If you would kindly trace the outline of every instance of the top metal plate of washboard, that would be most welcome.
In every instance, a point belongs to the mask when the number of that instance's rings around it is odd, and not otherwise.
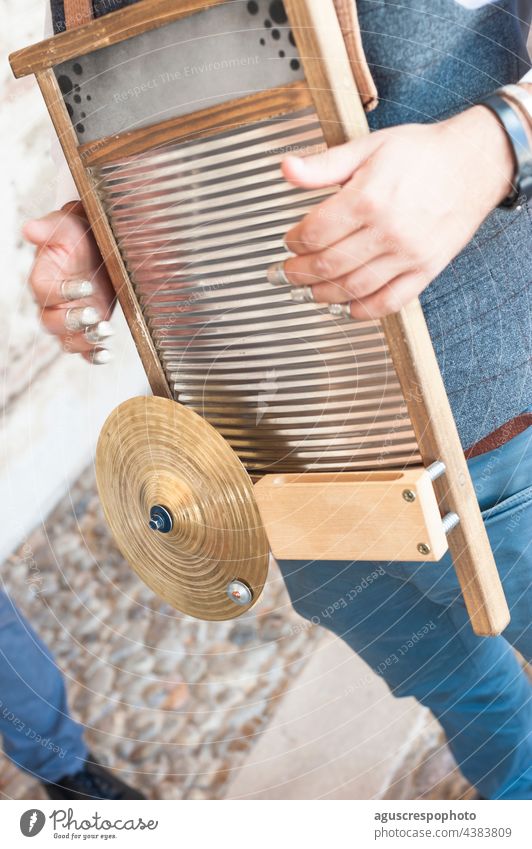
[[[333,318],[324,305],[294,303],[287,288],[274,287],[266,281],[267,265],[287,257],[282,238],[289,227],[331,191],[303,191],[292,187],[280,176],[279,161],[290,151],[317,151],[324,148],[322,130],[312,109],[265,121],[192,142],[177,142],[91,169],[163,367],[177,399],[196,410],[222,433],[252,473],[392,467],[419,461],[418,450],[402,394],[379,322],[357,322]]]
[[[159,122],[303,79],[303,73],[282,2],[278,0],[232,0],[71,60],[57,65],[54,70],[80,143],[85,143]]]

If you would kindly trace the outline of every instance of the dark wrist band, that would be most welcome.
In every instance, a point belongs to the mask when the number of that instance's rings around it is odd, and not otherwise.
[[[515,207],[523,194],[528,199],[532,198],[532,154],[525,129],[518,113],[501,97],[497,94],[492,94],[478,102],[492,111],[498,119],[505,131],[512,146],[515,164],[515,173],[512,181],[513,191],[500,205],[504,207]]]

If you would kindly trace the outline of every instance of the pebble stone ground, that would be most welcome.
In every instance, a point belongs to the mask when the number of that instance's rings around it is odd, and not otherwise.
[[[223,799],[230,781],[324,634],[319,628],[307,627],[292,609],[278,571],[273,567],[262,599],[251,612],[230,623],[207,623],[180,616],[144,587],[116,550],[102,515],[92,471],[88,469],[51,515],[1,567],[5,587],[53,652],[67,679],[70,703],[76,718],[84,724],[89,747],[101,761],[118,770],[123,778],[142,788],[150,798],[162,799]],[[456,769],[437,724],[429,719],[407,758],[399,767],[383,798],[459,799],[473,797],[473,792]],[[0,798],[33,799],[43,796],[35,779],[16,770],[0,751]]]
[[[206,623],[181,616],[154,596],[134,575],[115,548],[102,515],[92,473],[88,471],[58,506],[51,516],[2,567],[4,586],[53,652],[67,679],[72,713],[86,726],[86,738],[94,754],[105,763],[119,769],[123,778],[142,787],[151,798],[190,799],[219,798],[293,678],[297,676],[320,636],[318,629],[301,628],[299,617],[291,610],[282,580],[274,567],[261,600],[255,609],[234,622]],[[0,798],[36,798],[40,792],[32,778],[19,772],[0,754]]]

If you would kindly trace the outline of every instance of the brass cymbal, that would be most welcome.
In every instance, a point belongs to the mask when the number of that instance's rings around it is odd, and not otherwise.
[[[136,397],[118,406],[106,420],[99,438],[96,455],[97,484],[105,515],[121,552],[141,579],[159,596],[181,612],[206,620],[222,620],[236,617],[251,607],[262,591],[268,568],[269,546],[255,501],[251,481],[237,456],[219,433],[197,414],[174,401],[158,397]]]

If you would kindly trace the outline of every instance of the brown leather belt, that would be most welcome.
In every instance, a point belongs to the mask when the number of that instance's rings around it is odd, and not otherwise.
[[[524,413],[517,416],[494,431],[465,451],[466,460],[474,457],[479,456],[500,447],[532,425],[532,413]]]

